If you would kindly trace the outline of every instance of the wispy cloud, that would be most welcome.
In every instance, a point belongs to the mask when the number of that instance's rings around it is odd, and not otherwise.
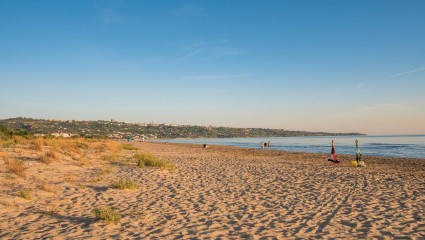
[[[403,72],[396,74],[392,75],[392,77],[396,77],[405,75],[417,72],[425,71],[425,66],[423,66],[409,71]]]
[[[188,80],[193,80],[197,81],[202,80],[218,80],[229,79],[244,78],[250,76],[247,74],[229,74],[227,75],[203,75],[191,76],[187,76],[183,77],[183,79]]]
[[[182,60],[190,58],[198,55],[202,53],[203,51],[203,49],[200,49],[196,50],[189,52],[182,56],[178,58],[178,60]]]
[[[224,55],[232,55],[234,56],[239,55],[243,52],[240,51],[232,50],[227,50],[219,52],[219,54]]]
[[[194,49],[207,47],[210,46],[221,45],[226,43],[227,41],[228,43],[228,39],[217,39],[219,40],[211,41],[199,41],[186,45],[182,46],[181,49],[184,50],[190,50]]]
[[[231,50],[225,50],[215,49],[217,50],[210,51],[209,55],[205,56],[205,59],[208,60],[216,59],[228,56],[237,56],[242,54],[242,52],[241,51]]]
[[[197,56],[198,56],[205,60],[209,60],[227,56],[236,56],[242,54],[242,52],[238,50],[232,48],[228,46],[226,46],[228,41],[227,39],[221,39],[213,41],[200,41],[196,42],[180,47],[181,51],[183,52],[182,56],[178,57],[177,60],[182,60]]]

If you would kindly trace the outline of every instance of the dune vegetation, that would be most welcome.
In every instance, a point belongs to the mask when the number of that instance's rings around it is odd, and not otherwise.
[[[136,160],[138,166],[141,167],[155,167],[167,170],[174,170],[175,167],[174,166],[171,162],[165,160],[159,159],[153,155],[148,153],[138,153],[134,155],[134,159]]]
[[[138,187],[144,184],[137,179],[132,179],[127,176],[129,171],[138,171],[141,175],[145,171],[157,171],[154,169],[174,169],[174,165],[165,161],[142,163],[153,168],[140,168],[134,156],[150,156],[152,160],[157,158],[142,151],[133,145],[104,139],[69,138],[37,138],[23,130],[15,130],[1,126],[0,131],[0,190],[1,194],[0,199],[0,214],[11,214],[20,213],[29,216],[40,214],[66,220],[71,216],[82,221],[89,221],[101,220],[102,224],[117,223],[121,217],[132,216],[131,212],[140,212],[140,209],[129,210],[126,212],[119,208],[98,207],[96,199],[88,201],[87,198],[95,197],[116,189],[132,189],[127,194],[138,194]],[[75,207],[75,202],[90,203],[90,207]],[[0,232],[7,230],[0,227]]]

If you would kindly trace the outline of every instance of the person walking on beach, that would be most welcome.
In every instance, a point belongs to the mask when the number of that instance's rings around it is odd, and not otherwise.
[[[262,140],[260,143],[261,149],[265,148],[264,147],[264,142]]]
[[[267,146],[269,149],[270,147],[270,141],[268,141]]]

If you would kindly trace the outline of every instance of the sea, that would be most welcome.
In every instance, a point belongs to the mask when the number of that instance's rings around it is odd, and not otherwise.
[[[361,152],[364,156],[381,156],[425,159],[425,135],[358,135],[356,136],[336,136],[292,137],[233,138],[208,138],[186,139],[162,139],[157,141],[161,142],[180,143],[203,144],[234,146],[245,148],[255,148],[259,149],[261,141],[266,142],[270,141],[270,150],[278,150],[298,152],[327,153],[331,153],[331,141],[334,140],[336,150],[337,154],[356,154],[355,141],[358,138]]]

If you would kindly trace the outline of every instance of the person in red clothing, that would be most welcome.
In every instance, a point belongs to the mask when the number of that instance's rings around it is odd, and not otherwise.
[[[337,158],[336,150],[335,149],[334,142],[332,139],[332,144],[331,155],[331,159],[329,159],[327,160],[335,163],[340,163],[340,162]]]

